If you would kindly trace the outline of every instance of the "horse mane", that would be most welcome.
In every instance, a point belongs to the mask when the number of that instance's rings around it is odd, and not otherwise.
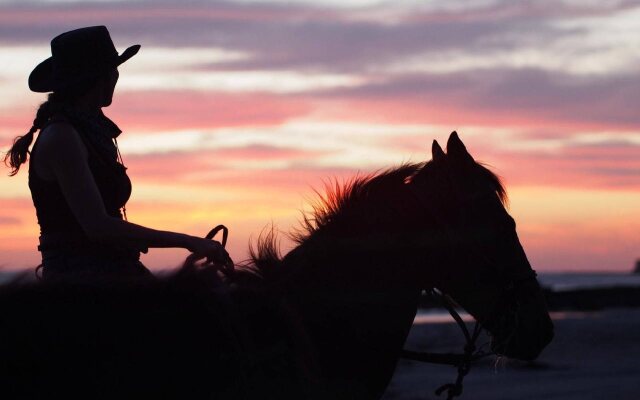
[[[501,178],[490,170],[485,164],[481,163],[477,163],[478,169],[485,178],[491,182],[495,189],[495,192],[499,199],[502,205],[507,209],[509,205],[508,195]]]
[[[403,190],[412,176],[420,170],[424,164],[418,163],[407,163],[394,168],[354,177],[347,181],[342,183],[335,179],[324,183],[325,195],[316,190],[317,199],[311,204],[312,210],[303,214],[299,227],[287,234],[298,246],[303,244],[311,238],[329,230],[333,232],[342,232],[356,221],[362,222],[370,218],[369,209],[383,204],[370,204],[377,199],[377,194],[396,193]],[[280,254],[278,236],[273,227],[262,232],[255,246],[250,246],[250,260],[242,266],[265,278],[274,274],[283,261]]]
[[[338,180],[331,180],[324,183],[325,195],[315,190],[317,197],[310,212],[304,213],[299,227],[287,235],[300,246],[313,237],[318,235],[322,232],[330,230],[339,232],[352,223],[367,217],[367,212],[370,201],[375,198],[374,194],[383,193],[387,191],[401,191],[419,173],[427,175],[435,174],[437,170],[445,167],[445,162],[437,160],[431,160],[424,163],[416,163],[404,164],[397,167],[361,176],[357,176],[341,184]],[[283,259],[279,250],[279,242],[277,232],[272,227],[259,236],[256,246],[250,246],[250,260],[243,265],[250,273],[265,278],[279,275],[282,271],[281,266]],[[495,174],[483,163],[475,162],[473,166],[475,173],[490,183],[503,206],[508,207],[508,195],[500,177]]]
[[[402,190],[410,178],[421,168],[422,164],[403,164],[401,166],[361,176],[357,176],[341,185],[336,179],[325,183],[325,197],[317,192],[318,198],[312,205],[312,211],[304,214],[300,228],[289,235],[300,245],[313,236],[330,227],[334,228],[338,225],[340,230],[344,228],[343,224],[347,223],[351,224],[356,219],[365,219],[369,216],[361,210],[366,210],[372,200],[376,200],[375,195],[390,191],[396,193]]]

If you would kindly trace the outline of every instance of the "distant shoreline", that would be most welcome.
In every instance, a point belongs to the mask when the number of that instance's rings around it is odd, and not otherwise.
[[[640,286],[613,286],[609,287],[603,287],[585,288],[570,290],[555,290],[548,288],[543,288],[549,311],[596,311],[611,308],[630,308],[640,307]],[[419,308],[426,309],[434,309],[441,308],[441,305],[430,296],[425,294],[422,298]]]

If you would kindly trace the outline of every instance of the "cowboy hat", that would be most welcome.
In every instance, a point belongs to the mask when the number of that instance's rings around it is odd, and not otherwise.
[[[51,42],[51,50],[52,56],[37,65],[30,75],[28,82],[31,91],[43,93],[61,90],[86,82],[97,77],[102,73],[123,63],[135,55],[140,50],[140,45],[134,45],[126,49],[123,53],[119,55],[105,26],[92,26],[66,32],[54,38]]]

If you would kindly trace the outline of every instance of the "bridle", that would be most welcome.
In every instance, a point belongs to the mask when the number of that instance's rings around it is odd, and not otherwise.
[[[468,374],[474,361],[493,355],[494,353],[478,349],[476,343],[483,329],[487,329],[476,318],[472,332],[456,310],[456,304],[450,296],[433,287],[429,292],[450,314],[464,335],[465,342],[462,353],[417,352],[403,349],[399,357],[415,361],[452,366],[457,367],[457,377],[455,382],[442,385],[434,393],[439,396],[446,391],[448,400],[452,399],[462,394],[464,377]],[[517,315],[519,304],[517,297],[522,285],[536,279],[536,272],[531,269],[519,275],[510,277],[506,282],[497,299],[502,300],[508,300],[508,307],[502,310],[496,310],[488,315],[498,315],[498,323],[510,315]],[[417,203],[427,210],[430,215],[442,228],[453,247],[456,242],[450,226],[441,218],[439,213],[434,209],[433,205],[426,202],[415,192],[411,182],[406,184],[408,191]],[[472,195],[464,202],[460,202],[462,206],[469,205],[488,196],[495,196],[494,192],[486,191]],[[469,250],[478,258],[487,258],[474,246]],[[505,301],[498,301],[496,305],[505,304]],[[507,336],[512,337],[514,332]]]
[[[477,320],[471,333],[462,318],[456,310],[453,300],[448,296],[434,288],[431,291],[432,296],[439,300],[440,304],[445,307],[459,327],[463,334],[466,342],[462,353],[451,353],[419,352],[403,349],[399,357],[420,362],[454,366],[457,368],[457,377],[454,383],[448,383],[439,387],[434,393],[439,396],[447,390],[447,400],[450,400],[462,394],[463,384],[464,377],[468,374],[471,368],[472,362],[492,355],[493,353],[481,350],[477,351],[476,342],[483,328]]]
[[[469,373],[473,362],[495,354],[492,352],[479,349],[476,343],[483,329],[487,329],[477,319],[471,332],[456,309],[456,304],[450,296],[433,287],[429,292],[449,313],[460,329],[464,336],[465,342],[462,353],[419,352],[402,349],[399,357],[415,361],[444,365],[455,366],[457,370],[457,376],[455,382],[442,385],[434,393],[439,396],[446,391],[448,400],[462,395],[464,377]],[[522,285],[536,278],[536,273],[532,269],[519,276],[513,276],[507,282],[498,298],[511,300],[506,303],[512,306],[489,315],[497,314],[500,320],[511,314],[517,315],[517,308],[519,304],[516,298]],[[455,243],[450,226],[444,222],[430,204],[423,201],[421,197],[416,194],[408,182],[407,186],[408,191],[418,203],[428,210],[435,221],[442,226],[451,243]],[[218,225],[206,235],[206,239],[213,239],[220,231],[224,232],[221,244],[225,247],[228,235],[228,229],[223,225]],[[486,192],[470,197],[469,202],[478,200],[492,192]],[[485,257],[473,245],[472,252],[478,257]],[[504,304],[505,302],[499,300],[496,304]]]

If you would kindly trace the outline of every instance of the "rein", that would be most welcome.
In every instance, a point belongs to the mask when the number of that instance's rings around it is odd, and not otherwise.
[[[449,353],[419,352],[403,349],[400,354],[400,357],[410,360],[435,364],[455,366],[458,374],[455,382],[443,385],[436,390],[435,394],[439,396],[445,391],[447,391],[447,400],[451,400],[455,397],[462,395],[464,377],[469,373],[473,362],[494,354],[493,352],[485,352],[481,350],[477,350],[476,342],[483,328],[477,319],[471,333],[455,308],[454,301],[447,295],[434,288],[431,291],[431,295],[439,301],[442,306],[446,308],[459,327],[463,334],[466,342],[462,353]],[[520,285],[535,279],[537,274],[533,270],[518,279],[514,279],[506,286],[504,295],[510,295],[515,291],[520,288]]]
[[[471,333],[457,311],[451,298],[434,288],[431,291],[431,295],[439,301],[443,307],[445,307],[457,324],[464,335],[466,342],[463,349],[463,353],[447,353],[419,352],[403,349],[399,357],[420,362],[454,366],[457,368],[457,377],[455,383],[448,383],[441,386],[434,393],[439,396],[445,391],[447,391],[447,400],[452,400],[453,398],[462,394],[464,377],[470,372],[472,362],[491,355],[492,353],[477,351],[476,342],[483,328],[478,321],[475,322],[473,330]]]
[[[204,237],[207,239],[212,239],[216,236],[218,232],[222,231],[222,237],[221,244],[224,249],[226,246],[229,231],[227,227],[223,225],[219,225],[215,227]]]
[[[218,233],[218,232],[222,231],[222,238],[220,242],[223,249],[226,248],[227,241],[229,232],[228,228],[224,225],[220,224],[213,228],[205,237],[205,239],[213,240],[213,239]],[[227,260],[223,262],[216,262],[212,263],[218,268],[221,268],[220,271],[226,275],[228,275],[233,272],[235,268],[233,260],[227,256]]]

